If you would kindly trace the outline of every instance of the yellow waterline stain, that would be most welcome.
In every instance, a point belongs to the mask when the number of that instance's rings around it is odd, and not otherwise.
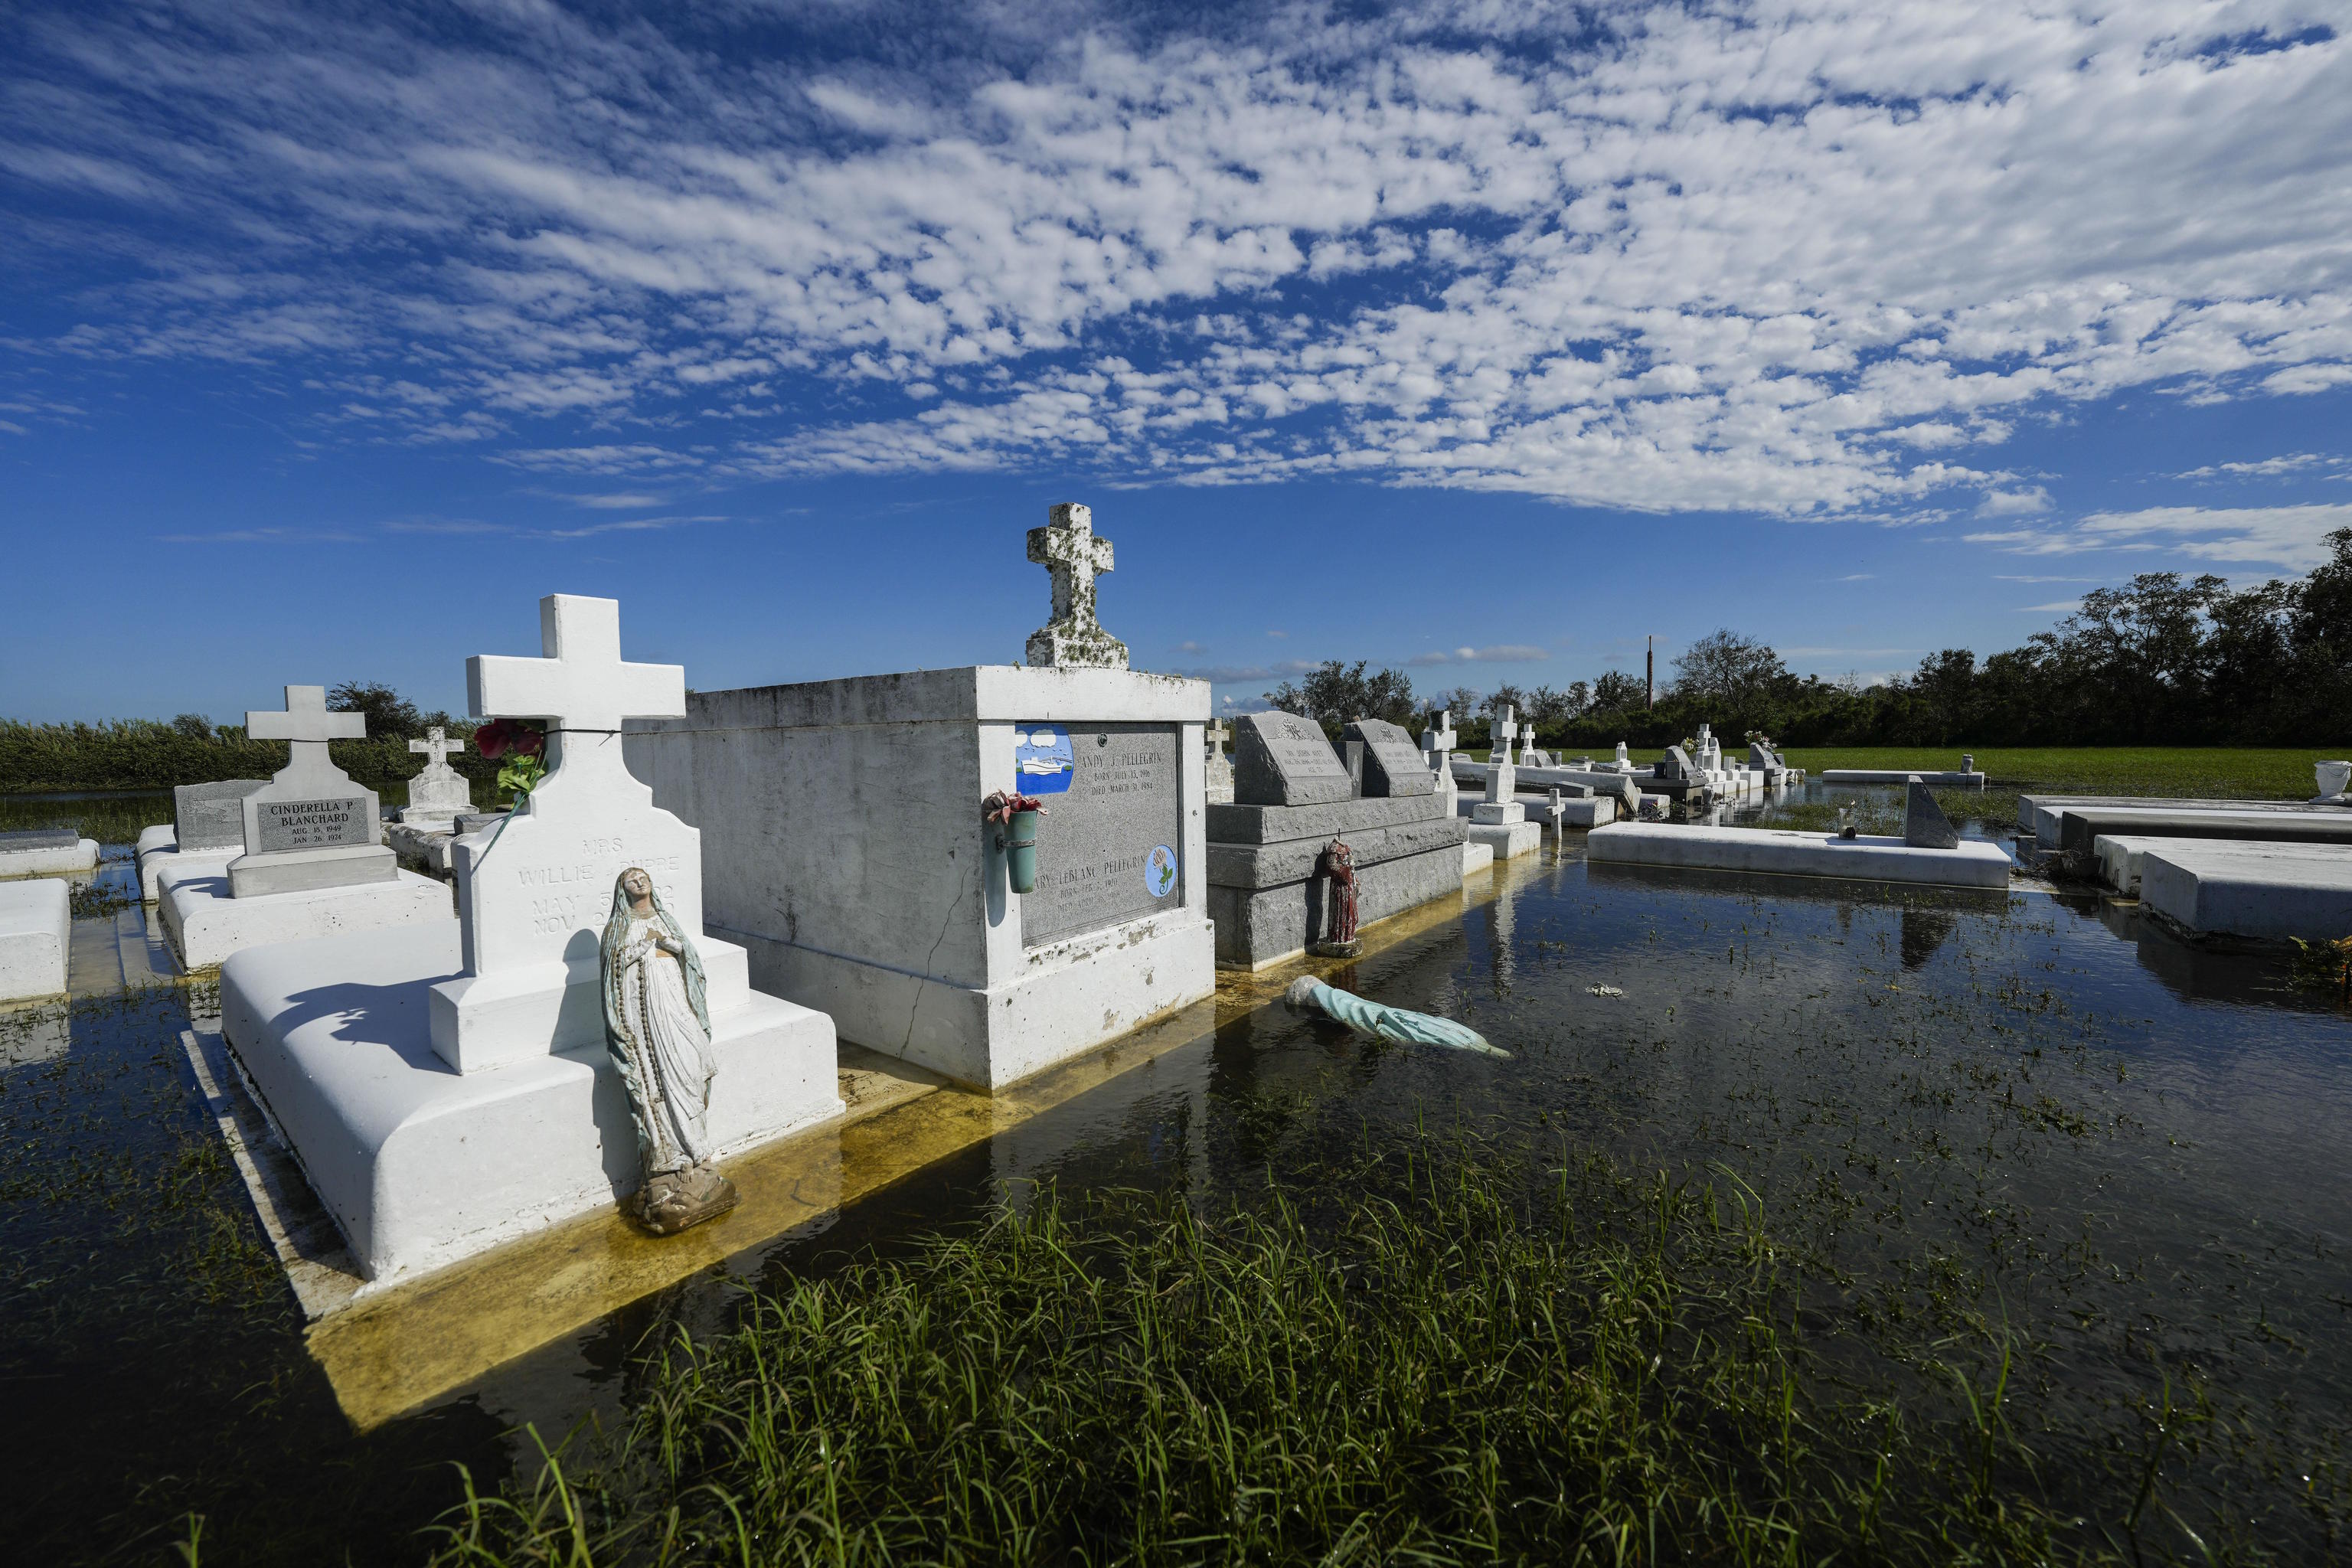
[[[724,1169],[740,1189],[739,1207],[721,1218],[667,1239],[646,1237],[610,1207],[552,1226],[416,1280],[360,1300],[311,1323],[307,1337],[349,1419],[363,1431],[467,1385],[496,1366],[587,1325],[628,1303],[781,1237],[1212,1033],[1217,1026],[1276,1002],[1294,976],[1311,972],[1345,987],[1364,959],[1459,919],[1506,888],[1554,868],[1555,856],[1544,850],[1475,877],[1458,900],[1442,899],[1362,928],[1363,954],[1347,962],[1300,958],[1261,973],[1220,971],[1214,996],[1152,1019],[1103,1048],[988,1096],[964,1089],[909,1066],[848,1046],[842,1050],[845,1118],[727,1161]]]

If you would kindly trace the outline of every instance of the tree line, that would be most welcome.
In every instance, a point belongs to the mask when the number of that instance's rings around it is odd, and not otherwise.
[[[2020,647],[1980,658],[1969,648],[1944,648],[1923,658],[1916,670],[1879,685],[1791,674],[1770,646],[1727,628],[1697,640],[1674,659],[1674,677],[1651,705],[1643,679],[1614,668],[1562,688],[1502,686],[1484,694],[1462,687],[1420,698],[1402,671],[1334,661],[1264,696],[1270,705],[1318,721],[1331,736],[1356,716],[1382,717],[1418,733],[1441,709],[1451,709],[1464,745],[1486,745],[1488,721],[1507,703],[1548,747],[1664,746],[1694,733],[1703,721],[1729,742],[1759,731],[1784,745],[2336,745],[2352,737],[2352,528],[2327,535],[2328,556],[2306,576],[2233,590],[2221,576],[2148,574],[2086,594],[2076,610]]]
[[[268,777],[288,764],[288,743],[251,739],[241,725],[215,725],[201,714],[186,713],[172,719],[41,724],[0,720],[0,792],[151,789],[240,777]],[[348,681],[330,691],[329,709],[366,716],[366,737],[330,744],[333,762],[364,787],[379,788],[414,777],[425,765],[425,757],[407,751],[407,742],[437,724],[459,741],[470,739],[470,720],[422,710],[386,684]],[[499,764],[479,758],[469,747],[447,759],[459,773],[486,784],[495,779]]]

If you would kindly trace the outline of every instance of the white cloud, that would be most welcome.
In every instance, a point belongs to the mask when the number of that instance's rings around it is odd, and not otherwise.
[[[2021,530],[1969,533],[1965,538],[2013,553],[2034,555],[2068,554],[2092,551],[2168,552],[2204,562],[2246,563],[2305,573],[2328,557],[2324,539],[2336,530],[2352,528],[2352,504],[2313,504],[2284,507],[2224,509],[2192,507],[2165,507],[2090,514],[2070,527],[2045,531]],[[2021,577],[2018,581],[2082,581],[2086,579]]]
[[[16,353],[291,364],[408,439],[490,441],[558,419],[611,431],[609,443],[497,453],[523,468],[621,476],[689,468],[740,477],[1057,465],[1121,483],[1213,485],[1319,476],[1530,493],[1636,511],[1717,508],[1819,516],[1981,490],[1983,518],[2036,515],[2049,498],[1957,459],[2005,443],[2017,421],[2147,385],[2203,399],[2307,395],[2352,383],[2352,265],[2340,200],[2352,161],[2352,46],[2316,0],[1904,0],[1859,13],[1845,0],[1793,0],[1767,9],[1631,4],[1596,31],[1577,12],[1438,5],[1342,21],[1285,9],[1217,36],[1130,35],[1112,12],[919,14],[883,58],[738,59],[722,16],[687,43],[649,23],[523,5],[474,7],[475,38],[362,15],[223,0],[116,22],[71,11],[32,21],[0,91],[0,163],[60,207],[25,244],[141,254],[147,280],[77,294],[78,321]],[[1542,49],[1463,41],[1516,27]]]
[[[1433,650],[1410,657],[1404,663],[1414,667],[1465,664],[1482,662],[1526,662],[1549,658],[1549,650],[1533,645],[1494,645],[1482,647],[1466,646],[1448,650]]]

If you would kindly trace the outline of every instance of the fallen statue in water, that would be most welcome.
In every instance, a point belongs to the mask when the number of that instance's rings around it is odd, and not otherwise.
[[[1311,976],[1300,976],[1285,991],[1285,1005],[1296,1013],[1317,1011],[1365,1037],[1402,1043],[1440,1046],[1509,1059],[1511,1054],[1492,1045],[1475,1030],[1452,1020],[1380,1004],[1329,985]]]

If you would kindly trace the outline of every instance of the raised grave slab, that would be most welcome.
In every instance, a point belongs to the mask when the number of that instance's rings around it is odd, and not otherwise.
[[[2061,816],[2069,809],[2079,807],[2116,807],[2171,811],[2212,811],[2303,814],[2333,811],[2342,814],[2343,808],[2288,801],[2176,797],[2027,795],[2019,796],[2021,829],[2032,833],[2038,848],[2055,851],[2060,846]]]
[[[223,1032],[369,1279],[362,1296],[578,1213],[613,1204],[638,1184],[638,1160],[626,1098],[602,1041],[518,1058],[488,1071],[454,1072],[433,1047],[429,1015],[435,990],[464,976],[459,926],[445,910],[440,920],[406,928],[244,950],[222,967]],[[750,990],[741,951],[705,939],[716,1064],[709,1107],[709,1129],[720,1159],[840,1114],[833,1026],[820,1014]]]
[[[1861,836],[1852,839],[1814,833],[1622,822],[1591,831],[1586,841],[1587,858],[1596,862],[1957,887],[2005,888],[2011,876],[2011,859],[1997,844],[1965,839],[1950,849],[1913,847],[1893,836]]]
[[[30,1000],[66,992],[71,924],[68,885],[53,879],[0,884],[0,1001]]]
[[[2261,808],[2136,805],[2070,805],[2055,808],[2057,850],[2087,865],[2095,857],[2095,840],[2109,834],[2190,838],[2352,845],[2352,811],[2320,806],[2284,811]]]
[[[158,876],[157,916],[173,956],[188,973],[215,968],[243,949],[360,931],[376,931],[449,919],[452,911],[449,888],[435,879],[396,868],[393,880],[345,887],[330,886],[257,897],[236,897],[225,868],[192,865],[165,868]]]
[[[2139,893],[2145,851],[2151,847],[2200,842],[2147,836],[2105,835],[2095,840],[2095,847],[2102,883],[2121,894],[2136,898]]]
[[[95,869],[100,858],[100,845],[70,830],[42,830],[0,833],[0,879],[65,875]]]
[[[1832,769],[1822,771],[1819,777],[1822,784],[1833,785],[1902,785],[1914,777],[1931,786],[1983,789],[1988,776],[1981,771]]]
[[[2177,840],[2147,845],[2141,856],[2140,895],[2143,909],[2188,934],[2263,941],[2336,941],[2352,932],[2352,846],[2210,840]]]
[[[1309,877],[1289,884],[1255,889],[1212,886],[1209,890],[1220,965],[1257,971],[1296,957],[1323,936],[1328,911],[1326,879]],[[1465,870],[1460,839],[1452,844],[1367,865],[1359,858],[1356,869],[1358,930],[1438,898],[1459,895]]]

